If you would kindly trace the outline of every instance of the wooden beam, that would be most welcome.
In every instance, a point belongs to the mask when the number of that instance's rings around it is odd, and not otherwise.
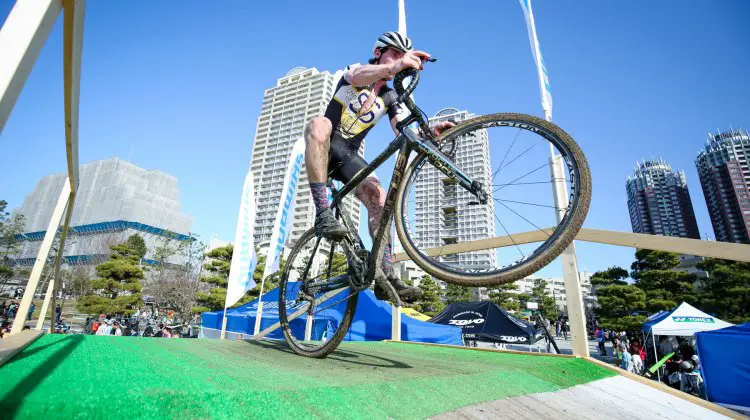
[[[49,35],[62,8],[62,0],[34,0],[30,1],[18,0],[15,4],[0,31],[0,133],[1,133],[39,54]]]
[[[750,262],[750,245],[714,241],[710,241],[626,232],[582,228],[578,234],[576,240],[603,244],[664,251],[692,255],[738,261]],[[427,249],[427,254],[431,256],[444,255],[504,247],[514,245],[509,236],[496,237]],[[515,244],[523,244],[543,241],[548,235],[539,230],[531,232],[524,232],[512,235]],[[394,256],[394,262],[406,261],[410,257],[405,253],[399,253]],[[551,233],[554,228],[549,228],[544,230]]]
[[[76,194],[79,181],[78,146],[79,116],[80,83],[82,50],[85,10],[86,0],[64,0],[64,95],[66,152],[68,167],[68,174],[72,193]]]

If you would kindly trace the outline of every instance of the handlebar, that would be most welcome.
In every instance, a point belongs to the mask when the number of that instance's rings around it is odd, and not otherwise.
[[[420,79],[420,75],[418,70],[411,68],[399,72],[394,78],[394,88],[398,96],[397,101],[404,104],[411,114],[407,119],[398,124],[400,128],[413,122],[417,121],[423,134],[432,140],[433,136],[428,124],[423,117],[421,112],[417,108],[410,96],[416,88]],[[403,82],[407,77],[411,77],[409,85],[404,89]],[[435,61],[434,58],[428,61]]]

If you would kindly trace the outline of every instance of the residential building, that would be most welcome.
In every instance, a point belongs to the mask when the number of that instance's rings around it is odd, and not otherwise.
[[[639,162],[634,171],[633,175],[627,178],[626,187],[630,217],[633,232],[640,233],[687,238],[700,239],[696,220],[688,189],[684,171],[673,170],[662,158],[647,161]]]
[[[696,159],[696,164],[713,228],[716,240],[720,241],[750,244],[750,161],[750,137],[745,130],[739,129],[714,135],[710,135],[703,150],[699,153]]]
[[[274,87],[265,90],[260,114],[257,121],[251,161],[251,167],[254,177],[257,209],[254,233],[254,242],[263,250],[267,249],[280,202],[282,186],[289,161],[290,152],[298,139],[303,138],[305,125],[311,118],[323,115],[343,72],[321,72],[314,68],[295,67],[277,81]],[[314,225],[315,209],[310,193],[306,168],[303,164],[297,187],[296,207],[291,223],[291,233],[287,242],[290,246],[307,230]],[[344,201],[345,208],[358,228],[360,216],[360,202],[351,193]],[[364,141],[359,150],[359,155],[364,156]]]

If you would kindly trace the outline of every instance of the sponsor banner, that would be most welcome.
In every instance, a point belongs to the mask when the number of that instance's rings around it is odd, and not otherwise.
[[[263,280],[280,269],[280,260],[284,250],[284,246],[291,232],[296,200],[297,187],[304,160],[305,148],[305,143],[304,138],[300,138],[295,144],[292,149],[286,174],[282,186],[282,190],[278,212],[275,220],[269,245],[263,277]]]
[[[235,235],[233,252],[228,279],[225,308],[232,306],[244,295],[246,291],[254,288],[256,284],[252,277],[257,263],[257,257],[254,244],[253,234],[255,219],[255,203],[253,179],[252,171],[249,171],[245,179],[241,200],[238,221]]]
[[[552,116],[552,108],[553,104],[549,80],[545,64],[541,53],[536,31],[534,18],[531,4],[531,0],[518,0],[524,12],[526,20],[529,38],[531,46],[533,57],[538,70],[541,99],[542,107],[547,120],[551,120]]]

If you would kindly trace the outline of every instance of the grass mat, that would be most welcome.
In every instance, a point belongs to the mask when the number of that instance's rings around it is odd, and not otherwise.
[[[312,417],[333,418],[420,418],[445,412],[467,405],[524,394],[552,391],[615,375],[610,371],[580,359],[530,356],[381,342],[345,343],[326,359],[309,359],[292,354],[284,343],[181,339],[160,339],[71,335],[44,335],[0,369],[0,412],[3,418],[207,418],[261,417],[266,418]]]

